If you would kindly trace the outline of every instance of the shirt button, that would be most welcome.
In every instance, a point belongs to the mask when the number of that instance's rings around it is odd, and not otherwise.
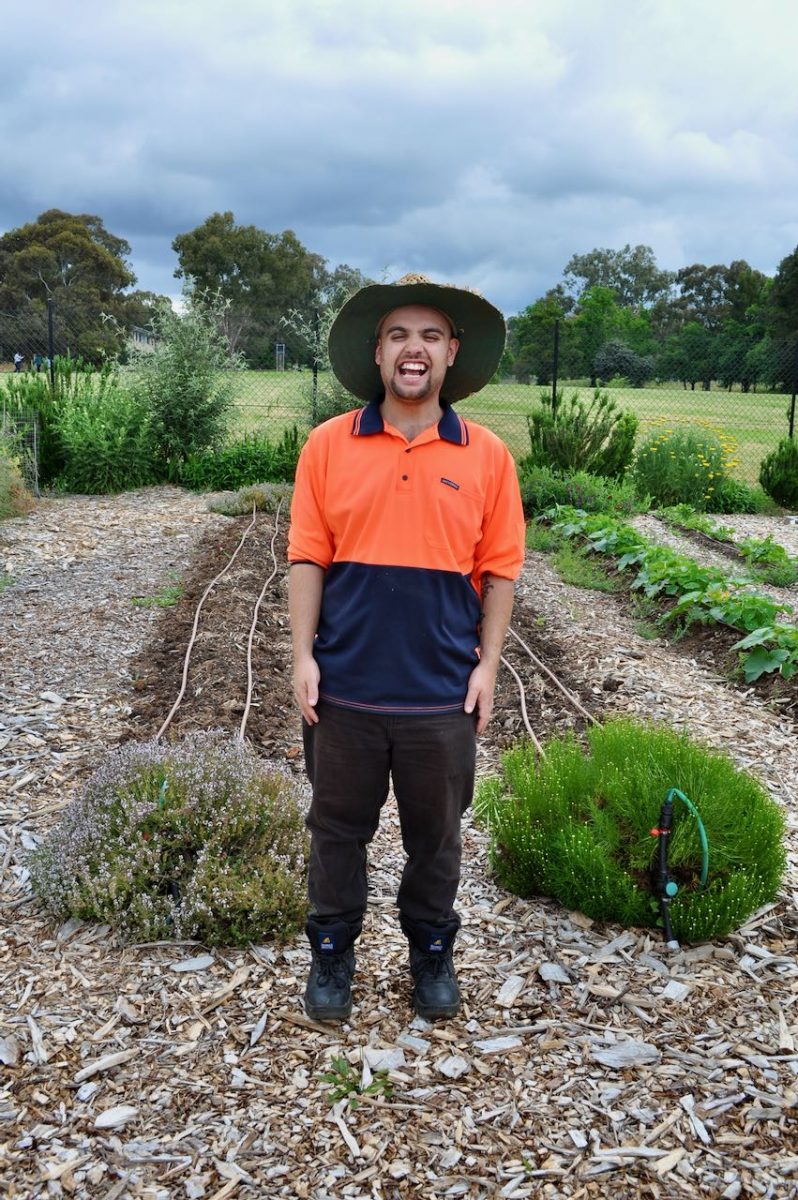
[[[403,481],[407,481],[408,480],[408,476],[406,474],[401,477]]]

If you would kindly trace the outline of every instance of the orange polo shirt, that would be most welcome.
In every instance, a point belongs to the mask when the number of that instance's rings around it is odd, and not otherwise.
[[[470,674],[478,660],[481,576],[486,573],[515,580],[524,560],[524,522],[515,464],[504,443],[489,430],[460,418],[452,407],[445,408],[441,420],[412,441],[383,421],[378,403],[328,421],[312,431],[299,459],[289,532],[289,562],[313,562],[326,570],[319,627],[313,650],[321,671],[321,698],[344,706],[393,713],[447,712],[462,708]]]

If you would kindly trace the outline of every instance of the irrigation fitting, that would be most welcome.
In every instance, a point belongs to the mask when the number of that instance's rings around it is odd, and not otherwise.
[[[706,885],[709,867],[709,849],[706,831],[697,808],[688,797],[677,788],[669,788],[661,809],[658,827],[650,829],[651,835],[659,839],[657,860],[654,876],[655,890],[659,900],[664,940],[668,949],[679,950],[679,942],[674,938],[670,917],[670,904],[679,891],[678,885],[670,876],[668,854],[673,820],[674,798],[678,797],[693,815],[697,823],[702,850],[702,865],[699,883],[702,888]]]

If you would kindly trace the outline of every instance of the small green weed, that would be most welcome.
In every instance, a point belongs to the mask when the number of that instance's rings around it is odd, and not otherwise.
[[[561,545],[553,557],[553,562],[561,578],[568,584],[587,589],[608,592],[617,591],[619,586],[618,580],[609,577],[596,560],[589,557],[587,551],[566,543]]]
[[[655,604],[645,596],[633,593],[630,597],[631,601],[635,632],[641,637],[647,640],[655,640],[661,636],[662,632],[657,623],[658,610]]]
[[[526,537],[526,548],[545,554],[553,553],[562,543],[562,538],[552,527],[535,522],[527,526]]]
[[[2,594],[4,590],[12,584],[13,584],[14,580],[12,576],[5,574],[0,574],[0,594]]]
[[[330,1070],[320,1075],[321,1081],[331,1085],[328,1095],[331,1105],[347,1098],[352,1109],[357,1108],[361,1095],[381,1095],[387,1099],[393,1098],[393,1087],[388,1077],[388,1071],[379,1071],[375,1073],[370,1084],[363,1088],[358,1072],[344,1056],[338,1056],[331,1061]]]
[[[132,601],[133,606],[144,608],[151,608],[155,607],[164,608],[176,606],[183,594],[183,588],[181,582],[174,582],[165,586],[158,592],[150,596],[133,596]]]

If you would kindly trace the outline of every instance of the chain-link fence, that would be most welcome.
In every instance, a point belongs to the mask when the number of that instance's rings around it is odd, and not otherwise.
[[[8,454],[17,466],[26,484],[35,495],[39,495],[39,458],[40,454],[38,414],[31,409],[12,409],[5,403],[0,403],[0,450]]]
[[[541,373],[546,381],[540,381],[533,371],[522,381],[510,376],[492,382],[479,393],[458,402],[458,412],[490,427],[504,439],[515,456],[520,458],[529,451],[528,415],[540,405],[542,396],[578,394],[588,404],[597,389],[608,394],[620,409],[631,409],[639,419],[639,439],[656,427],[691,424],[712,428],[736,442],[737,474],[750,482],[757,481],[760,461],[785,437],[794,435],[797,374],[792,368],[792,355],[789,370],[775,387],[759,383],[724,381],[718,378],[683,380],[652,377],[634,387],[626,377],[562,379],[556,371],[556,356],[550,362],[555,368]],[[237,430],[256,431],[272,436],[293,423],[304,429],[315,423],[314,416],[325,415],[330,379],[328,373],[297,368],[284,371],[241,371],[233,380]],[[741,361],[738,374],[743,374],[744,365]]]
[[[507,365],[508,374],[457,405],[459,413],[492,427],[519,458],[529,451],[528,416],[540,403],[540,398],[560,391],[590,401],[597,386],[607,392],[620,409],[631,409],[638,417],[640,438],[656,426],[699,423],[721,431],[736,442],[739,477],[755,482],[762,458],[786,435],[794,435],[798,360],[795,341],[782,342],[778,357],[768,358],[755,346],[708,356],[705,344],[694,357],[662,354],[643,361],[615,343],[600,346],[589,362],[595,377],[568,378],[574,356],[559,356],[560,332],[558,323],[549,330],[537,353]],[[272,361],[284,369],[231,371],[234,406],[230,427],[231,437],[253,431],[275,439],[295,424],[302,432],[330,413],[342,399],[329,373],[291,362],[277,344]],[[80,354],[91,361],[103,360],[103,321],[90,322],[51,302],[45,310],[0,314],[0,371],[21,371],[47,371],[55,356]],[[133,328],[122,333],[115,327],[117,353],[126,370],[134,370],[136,353],[152,349],[152,336],[146,329]]]

